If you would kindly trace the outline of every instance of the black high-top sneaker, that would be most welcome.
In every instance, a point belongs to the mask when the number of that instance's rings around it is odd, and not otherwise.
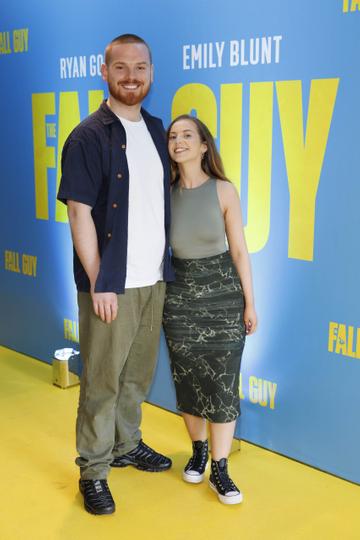
[[[183,474],[183,478],[186,482],[193,483],[199,483],[203,481],[206,467],[208,459],[208,441],[202,441],[193,441],[192,444],[193,450],[193,454],[184,469]]]
[[[242,502],[243,497],[240,491],[229,476],[227,468],[227,458],[223,458],[218,461],[211,459],[211,472],[209,480],[209,485],[217,494],[220,501],[225,504],[237,504]]]

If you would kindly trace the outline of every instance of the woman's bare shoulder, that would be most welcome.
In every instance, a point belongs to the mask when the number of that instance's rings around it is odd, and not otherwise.
[[[234,198],[238,199],[239,198],[238,193],[234,185],[234,184],[231,183],[233,182],[216,179],[217,186],[217,190],[220,197],[225,201],[229,201],[234,199]]]

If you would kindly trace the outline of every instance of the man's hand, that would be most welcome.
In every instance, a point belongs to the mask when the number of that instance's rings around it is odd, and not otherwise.
[[[118,307],[117,296],[115,293],[109,292],[103,293],[99,293],[91,292],[92,301],[95,314],[104,322],[109,324],[116,319]]]
[[[70,200],[68,200],[68,215],[75,249],[86,272],[89,278],[91,286],[91,295],[95,314],[104,322],[109,324],[114,321],[117,315],[118,305],[116,293],[111,292],[99,293],[94,292],[95,283],[99,272],[100,264],[97,235],[91,212],[91,207],[85,204]]]

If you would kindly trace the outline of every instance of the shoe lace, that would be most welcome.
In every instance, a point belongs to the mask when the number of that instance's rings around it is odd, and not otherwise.
[[[223,493],[227,493],[233,491],[239,492],[239,490],[235,484],[229,476],[226,464],[224,468],[216,467],[212,470],[213,475],[212,475],[215,482],[217,486]]]
[[[130,454],[143,459],[150,463],[155,464],[162,461],[166,458],[160,454],[150,447],[144,443],[141,438],[138,445]]]
[[[232,491],[239,491],[238,489],[230,477],[229,477],[229,476],[226,470],[226,472],[220,472],[219,476],[219,480],[221,484],[221,486],[225,493]]]
[[[154,453],[154,450],[150,447],[144,443],[142,439],[140,439],[137,449],[140,450],[145,450],[151,453]]]
[[[208,445],[206,440],[202,445],[198,445],[194,444],[193,447],[193,454],[188,463],[185,469],[188,470],[192,469],[195,470],[203,469],[208,459]]]
[[[111,493],[106,480],[97,480],[93,481],[89,480],[91,481],[86,482],[85,487],[86,494],[93,499],[95,499],[100,504],[104,502],[107,503],[112,503],[112,498]]]

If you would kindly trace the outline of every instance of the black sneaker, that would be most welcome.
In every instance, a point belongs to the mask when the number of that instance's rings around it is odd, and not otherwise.
[[[141,439],[137,447],[129,452],[119,457],[115,457],[111,464],[112,467],[125,467],[131,465],[142,471],[155,472],[161,472],[170,468],[172,464],[172,460],[157,452],[145,444]]]
[[[218,461],[211,460],[211,474],[209,480],[209,485],[217,494],[220,501],[225,504],[237,504],[242,503],[243,497],[240,491],[228,475],[227,466],[227,458],[223,458]]]
[[[97,480],[83,480],[79,479],[79,488],[84,498],[84,504],[85,508],[89,513],[99,515],[115,513],[115,504],[106,480],[105,479]]]
[[[205,471],[208,459],[208,441],[202,441],[193,441],[192,444],[193,450],[193,454],[184,469],[183,474],[183,478],[186,482],[193,483],[199,483],[203,481],[205,475]]]

